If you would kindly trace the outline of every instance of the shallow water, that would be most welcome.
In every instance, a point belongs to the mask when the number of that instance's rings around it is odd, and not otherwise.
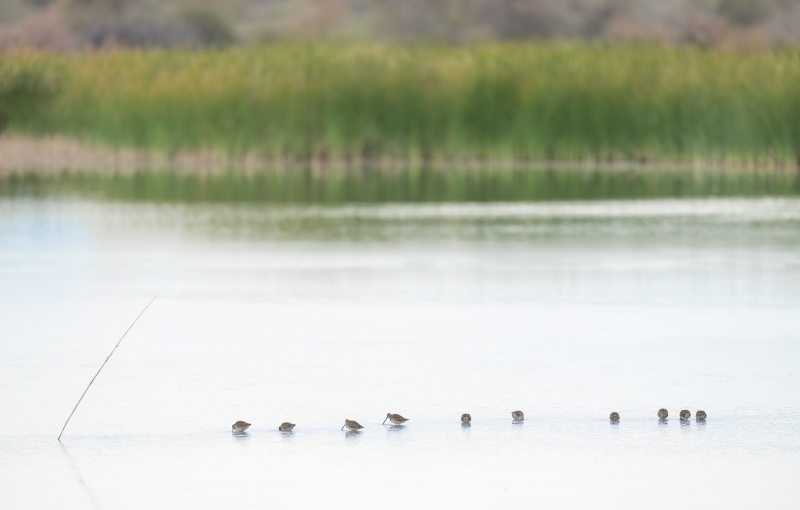
[[[204,204],[164,205],[66,200],[2,199],[0,209],[0,499],[7,508],[343,507],[497,507],[508,504],[549,507],[671,507],[687,503],[712,506],[793,508],[800,465],[800,334],[800,199],[787,198],[324,207]],[[55,439],[81,392],[121,334],[153,295],[159,296],[112,357],[79,408],[59,444]],[[708,411],[706,424],[677,420],[681,408]],[[388,411],[411,419],[402,429],[380,425]],[[246,436],[232,437],[229,425],[240,418],[253,423]],[[367,428],[355,435],[339,431],[345,417],[358,420]],[[281,434],[276,427],[286,419],[298,424],[293,434]],[[525,423],[512,424],[510,411],[525,410]],[[671,420],[659,425],[656,410],[668,407]],[[623,415],[618,426],[607,422],[611,410]],[[472,427],[461,427],[459,416],[471,412]]]

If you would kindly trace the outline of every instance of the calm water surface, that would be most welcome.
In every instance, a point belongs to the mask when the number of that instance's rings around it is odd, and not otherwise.
[[[70,200],[1,199],[0,214],[0,504],[4,508],[213,508],[426,507],[663,508],[690,505],[737,508],[794,508],[800,471],[800,199],[788,198],[574,202],[528,204],[339,206],[167,205]],[[55,438],[86,384],[135,316],[153,295],[159,296],[114,355],[78,409],[59,445]],[[681,408],[707,410],[707,424],[676,420]],[[412,418],[402,429],[380,425],[390,410]],[[240,418],[253,424],[246,437],[232,437],[229,425]],[[358,435],[339,432],[345,418],[356,419],[367,427]],[[672,414],[668,424],[658,424],[655,411],[663,405]],[[292,435],[276,431],[282,420],[298,423]],[[526,412],[524,424],[511,424],[511,410]],[[472,427],[461,427],[459,416],[471,412]],[[619,425],[608,424],[611,410],[623,415]]]

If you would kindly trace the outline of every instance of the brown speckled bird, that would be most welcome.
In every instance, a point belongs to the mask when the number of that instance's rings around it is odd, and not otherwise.
[[[470,424],[471,422],[471,415],[466,413],[464,414],[462,414],[461,419],[462,424]]]
[[[664,421],[666,420],[668,416],[668,412],[667,409],[663,408],[660,408],[658,412],[658,416],[659,420]]]
[[[360,429],[361,429],[365,428],[362,426],[357,422],[353,420],[346,419],[343,426],[341,430],[345,429],[346,427],[348,431],[356,431]]]
[[[518,422],[520,422],[524,420],[524,415],[522,411],[519,410],[511,412],[513,421]]]
[[[279,427],[279,431],[284,432],[291,432],[295,426],[295,424],[288,422],[283,422]]]
[[[702,410],[698,410],[696,413],[696,421],[706,421],[707,416],[706,412]]]
[[[612,412],[609,417],[611,422],[619,422],[620,418],[620,416],[618,412]]]
[[[236,421],[232,426],[232,431],[235,433],[242,433],[247,430],[251,424],[243,421]]]
[[[409,420],[398,414],[387,413],[387,415],[385,419],[384,420],[383,424],[385,424],[386,420],[389,420],[392,424],[396,425],[400,425]]]

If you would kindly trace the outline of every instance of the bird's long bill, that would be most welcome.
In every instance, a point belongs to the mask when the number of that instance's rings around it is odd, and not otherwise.
[[[343,430],[346,424],[345,425],[344,424],[340,430]]]
[[[388,418],[388,416],[387,416],[382,424],[385,424],[385,422]]]

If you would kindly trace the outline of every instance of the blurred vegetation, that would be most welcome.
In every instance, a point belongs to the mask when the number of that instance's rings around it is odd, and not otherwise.
[[[404,202],[473,202],[677,198],[719,196],[795,196],[800,194],[800,174],[775,171],[662,171],[630,170],[626,171],[534,170],[479,170],[414,168],[401,172],[352,171],[319,173],[310,169],[249,175],[234,173],[203,176],[197,175],[178,176],[169,171],[109,176],[106,172],[56,175],[16,174],[0,181],[0,196],[75,196],[105,200],[168,202],[233,202],[321,204]]]
[[[198,47],[237,43],[248,45],[267,41],[330,40],[357,42],[412,42],[466,44],[479,42],[554,38],[575,40],[621,42],[654,42],[674,45],[687,43],[715,47],[762,48],[800,44],[800,3],[796,0],[3,0],[0,4],[0,49],[21,46],[57,51],[114,46],[153,47]]]
[[[11,58],[0,55],[0,134],[11,125],[19,129],[30,127],[44,117],[49,115],[50,100],[54,97],[56,90],[54,84],[48,80],[48,76],[44,62],[34,62],[24,58]]]
[[[119,50],[61,55],[25,51],[0,55],[0,109],[9,130],[36,135],[62,134],[116,146],[171,151],[211,148],[232,154],[256,153],[265,158],[300,160],[460,160],[579,160],[618,161],[759,160],[763,163],[797,161],[800,156],[800,51],[742,52],[644,46],[508,43],[459,47],[286,43],[250,49],[182,50]]]

